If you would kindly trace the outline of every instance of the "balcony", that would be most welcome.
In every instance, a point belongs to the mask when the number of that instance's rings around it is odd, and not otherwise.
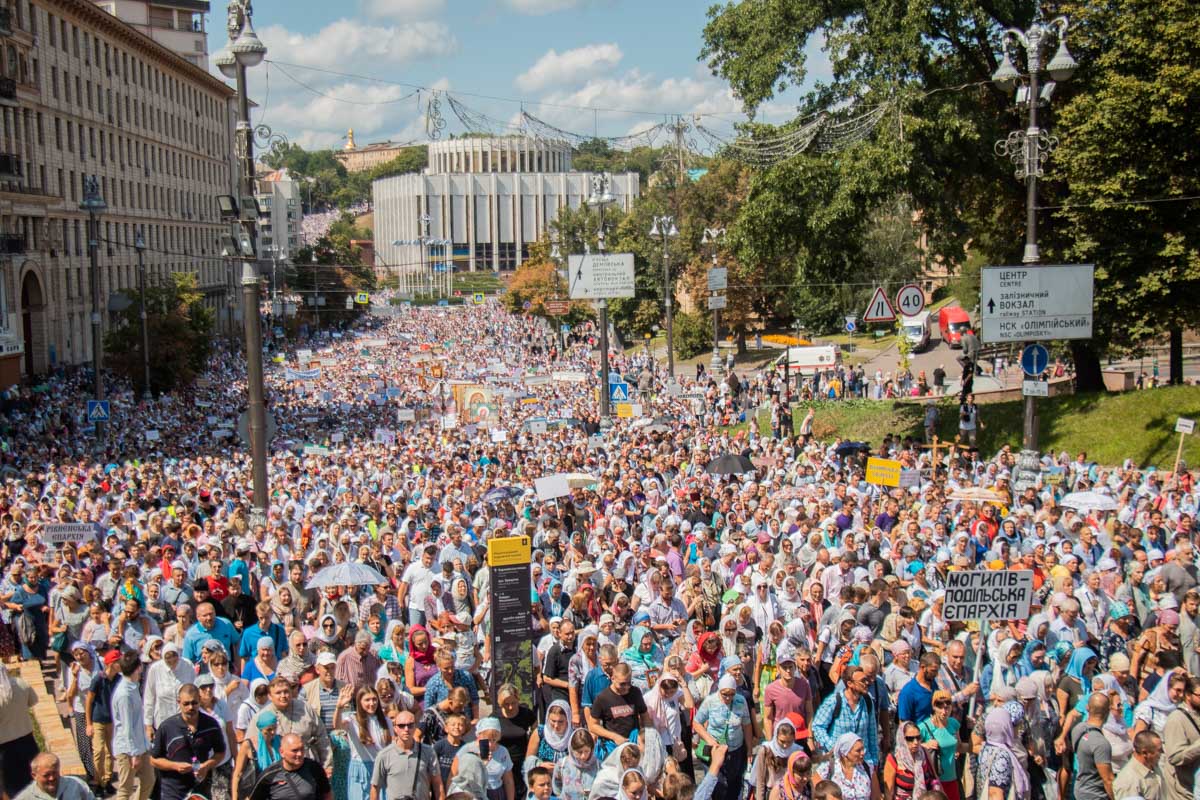
[[[0,255],[19,255],[25,253],[26,249],[25,237],[20,234],[5,233],[0,235]]]
[[[17,155],[8,153],[0,153],[0,180],[18,180],[21,176],[21,163]]]
[[[11,24],[12,16],[12,12],[11,8],[5,7],[0,9],[0,36],[12,36],[12,29]]]
[[[13,107],[18,106],[17,95],[17,85],[15,80],[10,78],[0,78],[0,105],[4,106]]]

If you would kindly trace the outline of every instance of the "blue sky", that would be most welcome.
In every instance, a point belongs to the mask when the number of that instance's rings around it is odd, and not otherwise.
[[[268,63],[251,71],[251,92],[260,109],[255,117],[307,148],[340,147],[347,128],[354,127],[357,142],[426,140],[423,107],[429,92],[414,95],[409,84],[443,90],[470,109],[502,125],[516,123],[524,100],[527,112],[572,132],[619,136],[644,129],[672,114],[706,114],[705,125],[725,131],[740,117],[740,103],[698,58],[708,3],[704,0],[339,0],[254,0],[254,26],[269,49]],[[759,118],[778,122],[792,115],[797,95],[793,92],[762,108]],[[216,1],[210,21],[210,52],[220,51],[224,43],[224,6]],[[828,76],[828,65],[816,42],[810,44],[810,79]],[[463,130],[443,95],[441,106],[449,134]],[[382,79],[374,82],[347,74]]]

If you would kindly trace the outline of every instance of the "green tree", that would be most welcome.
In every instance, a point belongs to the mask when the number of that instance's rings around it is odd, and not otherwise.
[[[214,316],[212,310],[204,306],[196,274],[174,271],[165,285],[145,289],[149,351],[151,391],[158,394],[189,385],[205,367],[212,351]],[[114,314],[113,326],[104,337],[106,366],[130,381],[139,395],[145,390],[142,329],[140,316],[142,295],[135,290],[127,290],[126,294],[132,302],[127,308]]]
[[[288,289],[299,293],[303,300],[303,307],[311,310],[310,300],[315,296],[324,296],[326,303],[320,309],[320,318],[323,323],[333,319],[339,319],[358,313],[358,306],[347,312],[345,301],[359,292],[372,291],[377,286],[375,273],[371,267],[362,263],[361,251],[350,244],[351,237],[344,226],[341,231],[336,232],[332,230],[320,238],[314,246],[299,249],[285,273]],[[345,214],[339,222],[345,225],[349,215]]]
[[[688,313],[684,312],[674,315],[674,341],[676,356],[681,359],[688,359],[710,350],[712,345],[711,328],[706,317],[700,313]]]
[[[1200,295],[1200,228],[1197,224],[1195,200],[1171,200],[1200,194],[1200,145],[1195,134],[1200,111],[1200,6],[1188,0],[1162,0],[1151,11],[1131,0],[1090,0],[1065,6],[1072,24],[1070,45],[1081,66],[1075,81],[1081,91],[1060,110],[1054,129],[1061,144],[1051,160],[1053,177],[1071,190],[1066,207],[1054,212],[1053,228],[1066,228],[1066,243],[1059,246],[1067,260],[1096,263],[1095,333],[1092,342],[1072,342],[1076,363],[1092,365],[1091,384],[1099,383],[1097,354],[1109,347],[1137,348],[1166,330],[1171,332],[1172,379],[1182,378],[1182,331],[1200,323],[1196,297]],[[1149,199],[1161,202],[1129,203],[1130,199]]]

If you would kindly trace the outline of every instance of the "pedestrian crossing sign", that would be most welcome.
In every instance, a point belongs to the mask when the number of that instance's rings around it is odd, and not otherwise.
[[[482,305],[485,301],[485,297],[484,293],[480,292],[473,293],[473,303],[476,305]]]
[[[370,303],[370,297],[369,293],[365,292],[358,292],[355,297],[354,302],[361,305],[366,305]]]
[[[629,401],[629,384],[623,383],[611,383],[609,387],[610,395],[610,402],[615,403],[624,403]]]
[[[87,416],[88,422],[92,423],[109,422],[111,417],[109,400],[87,400]]]

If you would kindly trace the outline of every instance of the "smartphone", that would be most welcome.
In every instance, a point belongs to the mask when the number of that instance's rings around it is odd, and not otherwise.
[[[490,760],[491,750],[491,744],[489,739],[479,739],[479,749],[481,760],[486,761]]]

